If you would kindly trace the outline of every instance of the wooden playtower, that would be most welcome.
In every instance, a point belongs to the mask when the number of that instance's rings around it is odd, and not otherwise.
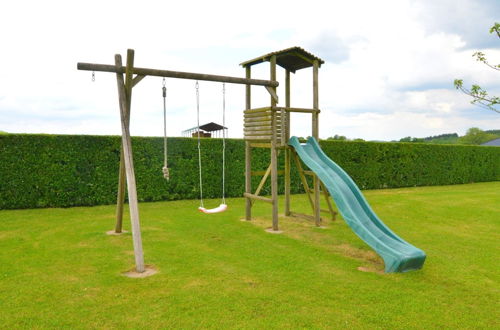
[[[270,62],[270,81],[276,81],[277,64],[285,70],[285,106],[278,106],[277,87],[266,87],[271,95],[270,106],[262,108],[251,108],[251,85],[246,85],[246,104],[244,112],[245,168],[245,187],[246,209],[245,220],[251,220],[252,203],[256,200],[272,203],[272,232],[279,233],[278,216],[278,177],[281,173],[284,177],[285,189],[285,216],[300,216],[314,219],[316,225],[321,227],[320,206],[321,182],[312,172],[303,170],[300,161],[292,148],[287,143],[290,137],[290,122],[292,113],[311,113],[311,135],[318,140],[319,122],[319,112],[318,70],[324,61],[299,47],[294,47],[264,55],[254,59],[241,63],[246,72],[246,78],[251,79],[251,66],[265,62]],[[310,67],[313,69],[313,96],[311,108],[291,108],[290,86],[291,82],[291,73]],[[313,216],[292,212],[290,202],[290,171],[292,158],[294,159],[298,169],[301,180],[313,210]],[[266,171],[252,171],[252,152],[253,148],[270,148],[270,163]],[[270,174],[271,180],[271,198],[259,195]],[[278,155],[282,150],[285,154],[285,164],[284,171],[278,171]],[[260,183],[253,193],[251,176],[262,176]],[[335,214],[329,200],[326,189],[322,189],[327,201],[329,210],[326,211],[334,218]],[[309,187],[305,175],[313,175],[313,189]]]

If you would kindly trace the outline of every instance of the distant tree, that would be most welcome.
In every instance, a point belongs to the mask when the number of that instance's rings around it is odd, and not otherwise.
[[[485,130],[486,133],[488,133],[496,135],[500,137],[500,130]]]
[[[361,138],[355,138],[357,139],[353,139],[353,141],[358,142],[365,142],[365,140]]]
[[[455,88],[460,90],[474,99],[471,102],[471,103],[490,110],[500,113],[500,97],[492,96],[488,95],[487,91],[483,89],[478,85],[473,85],[470,89],[463,87],[463,79],[455,79],[454,84]],[[493,69],[500,71],[500,64],[495,65],[488,62],[485,54],[478,51],[473,54],[477,61],[481,62]],[[500,39],[500,23],[495,23],[490,29],[489,33],[495,33]]]
[[[404,138],[403,138],[398,141],[401,142],[424,142],[424,139],[422,138],[417,138],[409,136]]]
[[[344,141],[348,139],[344,136],[338,135],[337,134],[332,137],[327,138],[327,140],[340,140]]]
[[[434,136],[430,136],[423,139],[426,141],[430,141],[434,140],[443,139],[458,138],[458,134],[456,133],[445,133],[447,134],[442,134]]]
[[[488,133],[478,128],[474,127],[473,128],[469,128],[464,136],[459,139],[459,142],[464,144],[477,145],[487,142],[496,138],[496,135]]]

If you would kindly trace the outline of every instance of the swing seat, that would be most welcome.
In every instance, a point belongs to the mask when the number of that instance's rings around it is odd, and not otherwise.
[[[198,210],[203,213],[208,214],[220,213],[226,211],[227,207],[227,205],[225,204],[221,204],[217,207],[212,209],[207,209],[203,207],[199,207]]]

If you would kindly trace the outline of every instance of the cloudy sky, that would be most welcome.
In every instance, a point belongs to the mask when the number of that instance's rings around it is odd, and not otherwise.
[[[115,76],[109,73],[97,73],[93,83],[90,72],[76,70],[76,62],[113,64],[116,52],[125,55],[127,48],[135,49],[135,65],[141,67],[236,76],[245,75],[239,63],[270,52],[294,46],[300,46],[326,61],[320,70],[320,137],[325,138],[337,134],[370,140],[390,140],[410,136],[420,137],[453,132],[463,135],[468,128],[500,129],[500,115],[471,105],[469,98],[453,88],[453,79],[463,78],[465,87],[475,83],[500,96],[500,74],[475,61],[471,55],[478,50],[484,51],[493,63],[500,63],[500,39],[487,32],[495,21],[500,23],[500,1],[438,0],[264,1],[241,2],[237,1],[93,1],[51,1],[17,0],[0,3],[1,54],[0,59],[0,130],[15,133],[87,134],[112,135],[121,134]],[[131,127],[132,135],[162,136],[162,78],[148,77],[134,88]],[[182,130],[196,125],[195,81],[167,79],[169,135],[180,135]],[[200,82],[201,122],[221,122],[222,87],[220,83]],[[244,106],[244,86],[227,85],[227,122],[231,137],[242,137],[242,110]],[[292,106],[312,107],[312,70],[306,69],[292,75]],[[310,134],[309,116],[297,114],[292,120],[292,135],[306,136]],[[253,106],[266,106],[270,99],[262,87],[253,87]],[[266,63],[254,69],[254,78],[268,79],[269,68]],[[280,71],[278,77],[284,86],[284,73]],[[277,92],[283,96],[282,86]]]

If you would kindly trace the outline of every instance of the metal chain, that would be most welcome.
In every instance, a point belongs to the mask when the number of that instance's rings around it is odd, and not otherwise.
[[[225,150],[226,146],[225,141],[226,137],[225,116],[225,84],[224,82],[222,87],[223,101],[223,137],[222,141],[223,141],[222,162],[222,204],[226,204],[225,199]]]
[[[92,71],[92,82],[95,82],[95,71]]]
[[[163,105],[164,137],[164,165],[162,169],[163,175],[166,180],[169,181],[170,177],[170,175],[168,165],[168,156],[167,135],[167,130],[166,109],[166,97],[167,95],[166,80],[167,79],[163,78],[162,86]]]
[[[202,167],[201,156],[200,135],[200,125],[199,104],[199,84],[197,80],[195,85],[196,91],[196,97],[197,119],[197,138],[198,152],[199,174],[200,196],[200,207],[204,207],[203,202],[203,194],[202,173]]]

